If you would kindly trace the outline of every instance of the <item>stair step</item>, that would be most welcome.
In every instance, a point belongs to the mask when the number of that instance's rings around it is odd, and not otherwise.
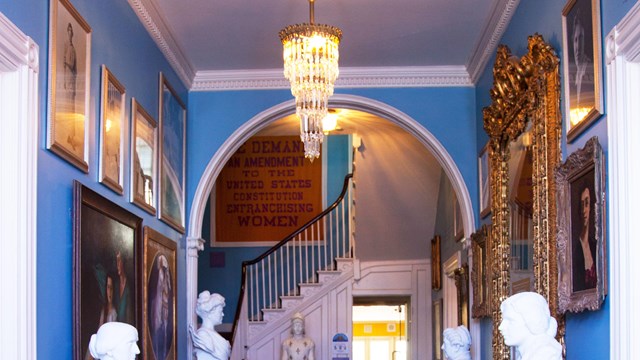
[[[318,281],[319,283],[323,283],[331,280],[334,278],[338,277],[342,272],[337,270],[319,270],[317,271],[318,277]]]
[[[335,260],[337,265],[336,268],[337,271],[345,271],[349,270],[353,268],[353,263],[354,259],[352,258],[336,258]]]
[[[281,304],[282,308],[285,309],[289,309],[294,307],[298,305],[304,298],[303,296],[295,295],[288,295],[286,296],[280,296]]]
[[[308,296],[312,294],[322,287],[324,285],[321,283],[300,283],[299,286],[300,292],[300,296]]]
[[[286,309],[280,308],[264,308],[263,310],[262,308],[263,315],[263,319],[266,323],[267,322],[280,318],[286,311]]]

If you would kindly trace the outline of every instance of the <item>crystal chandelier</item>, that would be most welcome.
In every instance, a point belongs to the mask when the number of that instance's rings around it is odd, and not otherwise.
[[[314,24],[314,0],[309,0],[310,12],[310,23],[290,25],[278,32],[283,46],[284,75],[291,83],[291,91],[296,101],[296,113],[300,121],[301,140],[304,144],[305,157],[312,161],[320,155],[320,146],[323,140],[322,121],[327,114],[328,99],[334,93],[334,85],[339,73],[338,65],[339,53],[338,47],[342,36],[342,31],[337,27],[321,24]]]

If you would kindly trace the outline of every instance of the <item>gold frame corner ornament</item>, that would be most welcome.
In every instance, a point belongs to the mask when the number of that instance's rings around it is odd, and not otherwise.
[[[558,320],[558,337],[563,344],[564,332],[564,317],[558,312],[558,293],[556,237],[556,187],[553,172],[561,159],[561,124],[560,101],[559,59],[551,45],[545,42],[541,35],[535,34],[528,37],[528,53],[521,57],[514,56],[506,45],[499,45],[493,70],[494,80],[490,93],[492,103],[483,109],[484,128],[490,138],[489,155],[492,165],[491,174],[492,244],[489,250],[492,255],[491,313],[493,321],[493,359],[510,359],[510,351],[498,329],[501,320],[500,303],[509,296],[510,272],[509,256],[510,238],[508,224],[510,213],[507,196],[509,179],[508,173],[509,143],[517,139],[525,130],[528,123],[532,122],[533,175],[533,254],[535,291],[541,294],[548,301],[552,315]]]

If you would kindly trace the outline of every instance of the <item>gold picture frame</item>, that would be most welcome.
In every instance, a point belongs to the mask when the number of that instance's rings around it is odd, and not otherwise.
[[[492,244],[491,237],[491,225],[484,224],[478,231],[471,235],[471,243],[473,256],[473,260],[471,274],[471,279],[473,287],[473,295],[472,318],[478,318],[491,316],[492,312],[491,299],[491,293],[493,274],[491,264],[492,260],[491,255],[491,248]]]
[[[158,128],[157,123],[153,117],[137,102],[135,98],[132,98],[131,103],[132,132],[131,137],[131,178],[130,182],[131,186],[131,202],[137,205],[152,215],[156,214],[157,193],[156,189],[157,179]]]
[[[89,173],[88,146],[88,125],[90,113],[91,27],[68,0],[50,0],[49,62],[47,130],[47,148],[85,173]]]
[[[601,57],[600,0],[569,0],[562,11],[563,45],[563,52],[565,96],[567,142],[571,142],[600,117],[603,113],[603,103]]]
[[[454,278],[456,286],[457,296],[457,316],[458,324],[465,325],[469,330],[470,326],[469,305],[469,273],[468,264],[465,263],[460,267],[454,270]]]
[[[175,360],[177,356],[177,289],[176,284],[177,266],[176,251],[177,247],[174,241],[145,225],[144,230],[143,261],[143,328],[142,351],[144,360]]]
[[[115,192],[121,195],[123,194],[123,168],[124,148],[123,143],[125,128],[125,88],[105,65],[101,65],[102,79],[101,90],[100,133],[99,181]]]
[[[600,309],[607,291],[606,239],[605,173],[604,154],[596,136],[586,142],[585,147],[572,153],[562,165],[558,167],[555,173],[558,190],[557,204],[558,210],[558,267],[559,273],[558,294],[559,308],[561,312],[577,312]]]
[[[439,235],[435,235],[431,242],[431,270],[432,286],[432,290],[440,290],[442,286],[441,256],[441,238]]]

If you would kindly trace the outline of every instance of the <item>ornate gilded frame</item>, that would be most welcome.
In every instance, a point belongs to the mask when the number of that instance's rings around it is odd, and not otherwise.
[[[469,330],[470,326],[469,305],[469,273],[468,264],[465,263],[460,267],[454,270],[454,278],[456,286],[457,302],[457,312],[458,324],[465,325]]]
[[[432,270],[431,274],[432,278],[432,290],[437,291],[441,289],[442,285],[442,278],[441,251],[441,238],[439,235],[435,235],[431,242],[431,266]]]
[[[560,140],[561,132],[559,69],[559,60],[554,49],[538,34],[528,37],[528,53],[519,58],[512,54],[508,47],[499,45],[493,71],[494,81],[490,93],[492,103],[483,109],[484,128],[490,138],[489,155],[493,166],[491,172],[492,228],[492,268],[494,272],[492,283],[493,359],[510,359],[510,351],[497,327],[501,323],[500,303],[509,296],[510,270],[510,237],[508,224],[510,213],[508,201],[508,177],[509,143],[523,133],[529,121],[532,121],[533,179],[533,252],[535,290],[547,299],[552,315],[559,321],[558,336],[563,343],[564,329],[564,319],[558,311],[556,244],[556,208],[555,197],[556,189],[553,172],[561,158]]]
[[[472,318],[478,318],[491,316],[491,281],[493,277],[491,263],[491,226],[485,224],[476,232],[471,235],[473,259],[471,274],[471,279],[473,286],[473,295]]]
[[[559,282],[558,286],[559,310],[563,313],[567,311],[577,312],[600,309],[606,293],[607,273],[606,261],[605,200],[605,172],[603,151],[597,137],[593,137],[586,143],[585,147],[572,153],[567,159],[555,172],[555,178],[558,185],[558,195],[557,199],[558,213],[558,246]],[[574,260],[581,256],[579,252],[581,248],[578,234],[581,230],[581,223],[575,220],[581,219],[580,189],[588,189],[592,192],[590,204],[590,225],[594,247],[596,278],[595,284],[576,289],[575,284],[585,284],[580,277],[576,278]]]

